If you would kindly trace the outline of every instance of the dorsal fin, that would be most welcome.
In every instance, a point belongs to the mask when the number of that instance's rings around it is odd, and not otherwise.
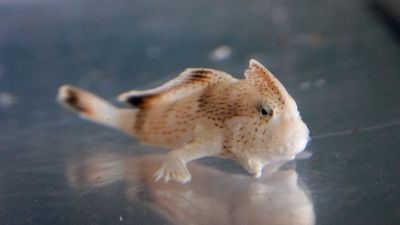
[[[252,58],[249,63],[249,68],[245,72],[245,76],[248,81],[251,84],[262,93],[266,94],[272,98],[276,101],[283,105],[286,99],[290,98],[290,96],[287,92],[285,88],[277,78],[266,68],[262,64]]]
[[[148,107],[154,104],[165,104],[170,103],[186,96],[192,95],[201,92],[210,85],[221,83],[226,83],[235,81],[237,80],[230,75],[221,71],[203,68],[190,68],[192,69],[187,69],[174,79],[166,83],[159,87],[153,89],[141,91],[131,91],[121,94],[118,98],[120,101],[125,102],[135,107],[140,108]]]

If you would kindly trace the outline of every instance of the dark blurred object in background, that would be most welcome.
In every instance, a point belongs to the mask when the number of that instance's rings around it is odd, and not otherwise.
[[[370,9],[377,17],[379,19],[384,23],[393,35],[397,40],[400,44],[400,1],[390,0],[387,0],[383,1],[371,1],[367,4]]]

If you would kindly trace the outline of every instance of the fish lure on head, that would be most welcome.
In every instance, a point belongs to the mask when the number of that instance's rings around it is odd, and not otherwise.
[[[294,159],[295,155],[304,150],[309,138],[309,131],[298,111],[296,103],[276,77],[256,60],[252,59],[249,64],[249,68],[245,71],[243,80],[239,80],[224,72],[212,69],[202,68],[193,68],[187,69],[174,79],[157,88],[141,91],[131,91],[121,94],[118,98],[121,102],[126,102],[132,108],[117,108],[99,97],[87,91],[67,85],[59,87],[58,101],[81,115],[85,119],[118,129],[135,137],[143,143],[174,149],[167,154],[164,163],[155,175],[156,179],[172,180],[184,183],[191,181],[191,175],[186,165],[190,161],[209,156],[226,157],[237,161],[251,174],[257,177],[261,176],[263,167],[267,164],[278,161]]]

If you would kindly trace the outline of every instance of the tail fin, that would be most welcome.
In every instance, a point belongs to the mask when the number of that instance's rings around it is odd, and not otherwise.
[[[118,108],[112,105],[105,100],[87,91],[68,85],[64,85],[59,88],[58,93],[57,99],[60,103],[78,113],[82,117],[91,121],[107,126],[122,130],[128,133],[132,133],[132,127],[135,121],[137,109],[124,109]]]

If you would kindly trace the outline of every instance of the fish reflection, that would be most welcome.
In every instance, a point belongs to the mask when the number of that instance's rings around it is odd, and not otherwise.
[[[112,154],[94,154],[87,157],[67,161],[66,174],[69,184],[74,188],[80,190],[105,186],[122,180],[127,184],[126,193],[128,198],[135,202],[138,198],[145,204],[150,204],[155,211],[163,215],[174,224],[214,224],[218,225],[229,224],[252,224],[275,225],[281,224],[312,225],[316,221],[312,202],[306,192],[306,187],[298,182],[297,172],[293,169],[279,169],[279,164],[272,165],[265,170],[276,171],[257,179],[246,175],[234,174],[229,174],[198,163],[191,163],[189,166],[194,175],[192,182],[184,185],[171,182],[167,183],[154,181],[153,175],[162,163],[163,156],[157,155],[135,156],[123,156]]]

